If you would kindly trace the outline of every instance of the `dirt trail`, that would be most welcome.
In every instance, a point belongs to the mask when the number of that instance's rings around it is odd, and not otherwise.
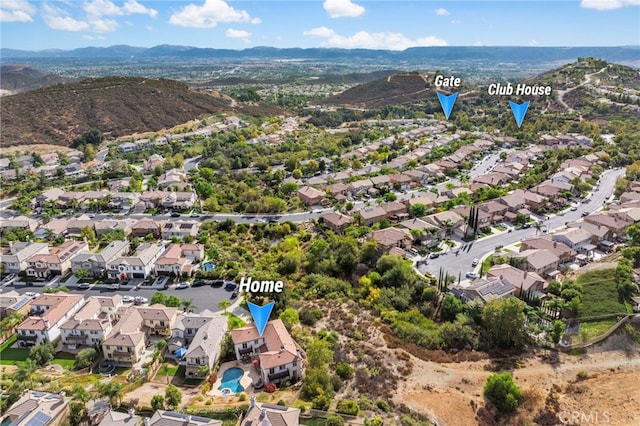
[[[591,83],[592,77],[606,70],[608,68],[603,66],[603,68],[593,73],[589,74],[585,74],[585,79],[581,83],[574,87],[563,90],[556,90],[557,98],[558,102],[565,108],[570,112],[574,111],[564,100],[564,96],[568,93],[574,90],[587,84]],[[579,118],[582,120],[582,117]]]

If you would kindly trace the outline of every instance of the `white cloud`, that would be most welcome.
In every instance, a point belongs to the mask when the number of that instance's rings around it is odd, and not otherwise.
[[[453,19],[451,22],[452,25],[460,25],[462,22],[462,20],[457,19]]]
[[[87,34],[86,34],[82,36],[82,37],[87,40],[105,40],[105,37],[101,36],[95,36]]]
[[[385,49],[394,50],[402,50],[410,47],[421,46],[446,46],[447,42],[443,39],[433,36],[421,37],[423,38],[410,39],[401,33],[382,32],[372,33],[365,31],[361,31],[349,36],[345,36],[338,34],[332,29],[325,27],[317,27],[302,33],[305,35],[319,37],[326,39],[321,45],[329,47],[352,48]]]
[[[129,0],[123,5],[122,10],[127,14],[146,14],[150,16],[155,18],[159,12],[157,10],[149,8],[139,3],[135,0]]]
[[[600,10],[609,10],[621,8],[627,6],[640,6],[640,0],[582,0],[580,4],[581,7],[586,8]]]
[[[112,32],[117,29],[119,25],[115,20],[111,19],[97,19],[89,22],[92,30],[97,33],[101,33]]]
[[[323,7],[328,14],[331,18],[350,17],[357,17],[361,15],[365,12],[365,8],[359,5],[354,3],[350,0],[325,0]]]
[[[225,33],[226,37],[230,38],[239,39],[240,39],[246,43],[250,43],[250,39],[249,39],[252,34],[250,32],[243,30],[238,30],[230,28],[228,28]]]
[[[443,8],[439,8],[435,10],[436,15],[441,16],[448,16],[451,14],[447,9]]]
[[[538,46],[538,41],[534,39],[530,40],[528,44],[530,45],[528,46]]]
[[[93,17],[112,16],[123,15],[123,12],[120,7],[117,6],[112,2],[108,0],[95,0],[91,2],[86,2],[83,4],[83,8],[89,16]]]
[[[472,46],[479,47],[484,46],[483,42],[479,41],[476,41],[472,43]]]
[[[61,9],[45,3],[42,7],[42,16],[46,24],[51,28],[55,30],[66,31],[81,31],[89,29],[89,24],[86,22],[77,20],[69,16],[68,13]]]
[[[26,0],[3,0],[0,6],[0,22],[33,22],[33,16],[38,10]]]
[[[169,22],[174,25],[178,26],[196,28],[212,28],[216,27],[218,23],[243,22],[259,23],[261,21],[251,18],[247,11],[241,10],[237,10],[230,6],[224,0],[207,0],[200,6],[193,4],[189,4],[171,16]]]

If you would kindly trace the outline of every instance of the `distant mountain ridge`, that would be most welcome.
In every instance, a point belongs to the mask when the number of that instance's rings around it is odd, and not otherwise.
[[[325,60],[345,59],[350,60],[391,60],[412,63],[439,60],[454,60],[458,59],[473,60],[530,62],[551,61],[572,61],[580,57],[597,57],[611,62],[640,64],[640,46],[602,47],[521,47],[516,46],[480,47],[451,46],[443,47],[413,47],[400,51],[363,49],[317,48],[290,48],[256,47],[239,50],[170,45],[160,45],[148,48],[123,45],[117,45],[106,47],[88,47],[69,50],[60,50],[56,49],[37,51],[29,51],[4,48],[0,49],[0,56],[3,61],[22,58],[131,58],[135,59],[154,58],[235,58],[240,59],[255,58]]]
[[[4,65],[0,67],[0,89],[6,90],[10,93],[17,93],[49,86],[56,84],[64,83],[74,81],[71,79],[46,73],[34,67],[23,65]]]

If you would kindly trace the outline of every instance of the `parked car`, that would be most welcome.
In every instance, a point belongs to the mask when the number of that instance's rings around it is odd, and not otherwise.
[[[174,218],[177,218],[181,216],[181,214],[177,212],[174,212],[173,214],[172,212],[170,216]]]
[[[569,209],[572,211],[577,211],[578,207],[577,209],[577,206],[573,206]]]
[[[119,290],[120,288],[120,284],[118,283],[113,283],[115,284],[111,284],[110,289],[113,290]]]
[[[228,281],[225,284],[225,290],[229,291],[233,291],[236,290],[237,286],[234,282]]]
[[[191,287],[200,287],[206,285],[206,282],[203,280],[195,280],[191,285]]]
[[[134,301],[135,305],[141,305],[147,303],[148,303],[148,299],[144,297],[140,296],[138,296],[134,298]]]
[[[478,265],[479,261],[478,257],[477,259],[476,257],[472,262],[472,266],[474,266],[474,267]]]
[[[471,272],[471,271],[466,273],[466,277],[471,279],[475,279],[479,277],[479,274],[475,272]]]
[[[237,289],[233,291],[230,297],[232,299],[234,299],[238,297],[239,292]]]
[[[90,289],[90,285],[87,283],[80,283],[76,288],[80,290]]]
[[[225,283],[225,281],[223,280],[214,280],[211,282],[211,286],[214,287],[222,287]]]
[[[526,223],[522,225],[523,230],[524,229],[528,229],[531,228],[531,223]]]
[[[433,254],[432,252],[429,256],[430,259],[435,259],[439,257],[440,255],[439,253],[435,252]]]
[[[132,296],[127,295],[123,296],[123,302],[127,303],[131,303],[135,301],[135,298]]]
[[[25,292],[24,294],[29,297],[34,298],[40,296],[40,293],[33,292],[29,291],[30,292]]]
[[[581,214],[582,217],[585,217],[589,215],[589,212],[585,211],[584,210]]]
[[[176,288],[179,289],[186,289],[190,287],[190,284],[187,282],[180,282],[182,283],[178,284]]]
[[[412,256],[417,256],[419,254],[417,250],[414,248],[410,248],[406,251]]]

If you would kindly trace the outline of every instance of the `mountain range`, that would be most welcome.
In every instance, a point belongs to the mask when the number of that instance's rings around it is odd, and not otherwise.
[[[460,60],[504,62],[527,62],[534,63],[554,61],[572,61],[580,57],[597,57],[611,62],[640,65],[640,46],[618,47],[527,47],[520,46],[506,47],[413,47],[401,51],[360,49],[318,48],[290,48],[256,47],[238,50],[169,45],[160,45],[148,48],[123,45],[116,45],[107,47],[88,47],[69,50],[60,50],[56,49],[36,51],[29,51],[4,48],[0,49],[0,56],[4,62],[22,58],[102,58],[107,59],[200,58],[239,59],[290,59],[328,61],[343,60],[356,61],[396,61],[409,64],[443,60]]]

